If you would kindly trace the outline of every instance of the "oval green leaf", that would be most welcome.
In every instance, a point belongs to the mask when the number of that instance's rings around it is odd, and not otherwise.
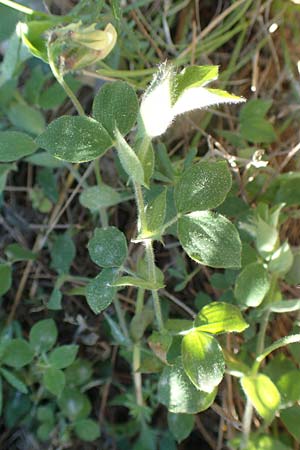
[[[58,334],[57,328],[54,319],[46,319],[38,322],[34,324],[30,331],[29,338],[30,343],[32,348],[34,349],[36,353],[40,353],[48,351],[53,347],[56,342]]]
[[[87,303],[95,314],[98,314],[104,310],[110,305],[114,298],[118,289],[112,285],[116,278],[119,270],[108,268],[110,269],[103,269],[102,272],[87,285],[86,292]]]
[[[50,367],[45,370],[43,378],[43,383],[46,389],[51,392],[54,396],[60,397],[65,386],[65,375],[63,371],[55,368],[54,367]]]
[[[63,369],[71,365],[74,361],[78,352],[79,347],[76,345],[62,345],[62,346],[55,348],[49,355],[49,362],[51,366],[57,369]]]
[[[6,162],[17,161],[17,160],[33,153],[37,150],[38,147],[32,138],[29,136],[27,134],[15,131],[2,131],[0,134],[0,162]]]
[[[280,394],[277,388],[271,380],[270,378],[263,374],[259,374],[257,375],[249,376],[245,376],[241,378],[241,384],[244,391],[246,395],[249,399],[260,416],[267,422],[271,422],[280,404]]]
[[[76,253],[76,247],[69,232],[67,232],[55,236],[55,239],[50,251],[51,255],[51,266],[60,274],[64,274],[69,272],[72,262],[75,257]]]
[[[167,417],[169,429],[176,440],[179,443],[188,437],[192,431],[194,426],[194,416],[190,414],[177,414],[169,412]]]
[[[89,414],[91,410],[91,405],[89,400],[87,396],[82,393],[77,389],[66,387],[63,392],[58,401],[58,404],[64,415],[68,417],[72,422],[76,420],[82,419],[86,418]]]
[[[116,227],[111,226],[106,228],[96,228],[93,236],[90,240],[88,244],[88,250],[91,258],[98,266],[103,267],[120,267],[124,262],[127,256],[127,242],[124,234]]]
[[[17,390],[22,393],[27,394],[28,392],[27,386],[24,383],[24,382],[19,379],[16,375],[9,371],[3,368],[0,369],[1,373],[8,383],[12,386]]]
[[[135,92],[133,88],[125,82],[121,81],[117,81],[113,83],[106,83],[98,92],[94,100],[93,107],[93,115],[96,120],[101,123],[113,139],[114,135],[114,129],[117,127],[122,135],[127,134],[131,129],[136,121],[138,110],[138,100]]]
[[[167,407],[169,411],[174,413],[195,414],[201,411],[203,411],[210,407],[214,400],[216,395],[216,390],[209,393],[198,390],[190,381],[183,368],[181,359],[179,356],[176,360],[174,365],[165,367],[160,378],[158,386],[158,400]]]
[[[75,432],[78,437],[84,441],[89,442],[91,442],[99,438],[101,433],[99,423],[91,419],[85,419],[79,421],[75,423]]]
[[[102,208],[107,208],[115,205],[122,201],[121,195],[114,189],[109,186],[103,184],[100,186],[95,186],[89,187],[84,189],[80,195],[79,200],[82,206],[86,207],[92,211],[96,211]]]
[[[25,104],[18,103],[12,105],[7,112],[8,117],[10,121],[16,128],[29,133],[36,136],[40,134],[45,131],[45,121],[44,117],[41,112],[34,108]]]
[[[183,339],[181,348],[182,352],[182,359],[184,370],[196,388],[209,393],[213,391],[216,386],[221,382],[225,369],[225,364],[222,349],[215,338],[205,333],[194,330],[185,335]]]
[[[194,325],[200,331],[204,331],[209,333],[214,334],[229,332],[241,332],[245,330],[248,326],[243,317],[238,307],[227,303],[221,302],[212,302],[202,308],[200,312],[197,316],[195,320]]]
[[[181,213],[196,211],[200,211],[215,208],[221,204],[225,199],[231,187],[231,175],[227,163],[222,161],[223,162],[201,162],[189,168],[184,172],[175,188],[174,196],[177,209]]]
[[[2,359],[2,363],[15,368],[19,368],[23,367],[31,362],[34,356],[34,352],[28,342],[23,339],[17,338],[13,339],[5,345],[4,355]]]
[[[220,268],[232,268],[236,269],[240,267],[241,263],[241,243],[238,232],[234,225],[222,215],[206,211],[197,211],[181,217],[178,221],[178,234],[181,244],[188,255],[197,262],[211,267]]]
[[[55,157],[66,161],[75,162],[85,162],[95,159],[105,153],[107,149],[113,145],[112,139],[102,125],[91,118],[79,116],[63,116],[53,121],[47,128],[37,139],[37,144],[51,153]]]
[[[235,289],[234,294],[239,303],[245,305],[249,307],[255,307],[261,304],[270,287],[270,281],[267,270],[263,266],[262,264],[254,262],[250,264],[245,267],[239,275],[236,281]]]

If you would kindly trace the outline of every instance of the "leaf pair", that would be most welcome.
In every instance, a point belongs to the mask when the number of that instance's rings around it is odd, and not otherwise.
[[[238,308],[230,304],[219,302],[213,302],[203,308],[197,316],[191,328],[185,331],[181,331],[182,325],[189,328],[190,322],[183,324],[172,324],[172,330],[178,329],[177,334],[184,335],[181,344],[181,356],[176,356],[172,364],[164,369],[159,384],[159,400],[168,407],[170,412],[192,414],[208,408],[215,398],[216,392],[216,387],[222,379],[225,368],[224,358],[220,345],[212,334],[236,331],[241,332],[248,326],[244,320]],[[160,338],[157,334],[150,339],[150,345],[163,360],[165,359],[164,353],[168,351],[167,360],[172,350],[169,341],[164,334]]]
[[[183,366],[185,371],[194,385],[201,390],[210,393],[222,380],[225,368],[225,363],[221,347],[217,341],[211,334],[217,334],[229,332],[240,332],[248,327],[241,314],[238,308],[230,304],[219,302],[214,302],[202,308],[194,322],[194,328],[183,337],[181,348]]]
[[[233,224],[226,218],[222,215],[206,210],[218,207],[225,199],[231,187],[231,175],[226,162],[201,162],[186,170],[181,177],[175,188],[174,198],[177,209],[179,213],[178,228],[178,233],[179,239],[184,249],[190,257],[199,263],[213,267],[220,268],[239,268],[241,263],[241,242],[237,231]]]
[[[115,129],[117,128],[122,136],[127,134],[131,129],[135,123],[138,111],[138,100],[134,90],[127,83],[120,81],[104,85],[95,97],[93,105],[93,119],[88,117],[78,116],[63,116],[53,121],[47,128],[45,132],[38,137],[37,144],[48,151],[57,158],[72,162],[84,162],[92,160],[104,154],[108,149],[114,145],[115,139]]]
[[[124,262],[127,256],[127,243],[124,234],[115,227],[111,227],[104,228],[96,228],[93,237],[89,240],[88,248],[91,259],[99,266],[103,268],[102,272],[89,283],[86,290],[87,303],[96,315],[108,307],[114,299],[117,289],[113,284],[117,280],[120,268]]]

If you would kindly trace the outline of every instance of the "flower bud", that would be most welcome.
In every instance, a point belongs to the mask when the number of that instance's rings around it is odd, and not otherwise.
[[[117,33],[113,25],[109,23],[104,30],[96,30],[96,23],[85,28],[80,21],[79,23],[73,23],[65,27],[61,28],[55,30],[55,39],[49,39],[52,54],[58,62],[58,66],[61,73],[65,73],[69,71],[81,69],[90,65],[94,64],[98,61],[105,58],[112,51],[117,39]]]
[[[116,42],[117,38],[117,33],[113,25],[109,23],[104,30],[100,30],[96,29],[96,24],[91,25],[78,31],[71,31],[70,34],[71,40],[81,46],[83,46],[89,49],[94,50],[101,52],[101,57],[104,58],[108,55],[113,48]]]

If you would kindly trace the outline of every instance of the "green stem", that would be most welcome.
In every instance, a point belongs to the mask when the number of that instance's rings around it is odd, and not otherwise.
[[[72,102],[77,111],[80,116],[85,116],[85,114],[84,110],[76,96],[72,90],[65,81],[63,77],[61,76],[58,78],[56,78]],[[50,63],[50,66],[53,72],[53,69]]]
[[[153,248],[152,240],[147,240],[145,246],[146,244],[146,255],[150,279],[155,285],[157,282],[155,266],[155,262]],[[161,309],[160,301],[157,290],[152,290],[152,295],[153,299],[154,309],[158,325],[159,330],[161,331],[165,328],[164,327]]]
[[[82,282],[87,283],[91,281],[91,279],[87,277],[84,277],[72,275],[63,274],[58,277],[56,281],[55,286],[58,289],[60,289],[62,285],[66,282]]]
[[[136,395],[137,404],[141,406],[143,405],[142,384],[142,374],[139,372],[141,359],[141,341],[134,343],[133,350],[133,377]],[[138,290],[135,311],[136,315],[141,313],[143,309],[144,303],[144,289],[139,288]]]
[[[140,372],[138,371],[140,367],[141,352],[140,349],[140,343],[135,343],[133,347],[133,377],[136,395],[136,400],[138,405],[141,406],[144,404],[142,392],[142,376]]]
[[[300,341],[300,334],[294,334],[296,335],[292,335],[286,336],[276,341],[268,347],[264,349],[262,353],[257,356],[252,368],[252,373],[256,374],[262,361],[272,352],[277,349],[290,344],[295,343],[299,343]]]
[[[247,399],[243,419],[243,434],[240,449],[242,450],[247,449],[249,440],[249,436],[251,431],[251,426],[253,414],[254,409],[250,400],[248,396]],[[264,349],[266,332],[268,324],[270,313],[268,309],[264,314],[260,324],[260,328],[257,341],[256,352],[257,357],[262,353]],[[252,367],[252,373],[256,374],[259,366],[255,361]]]
[[[94,159],[94,170],[96,179],[98,186],[101,186],[103,183],[100,171],[99,164],[99,159],[98,157],[95,161]]]
[[[258,336],[256,351],[256,355],[258,356],[259,355],[263,352],[265,345],[265,340],[266,332],[270,315],[270,311],[268,309],[263,315],[260,326],[260,328]]]
[[[134,182],[133,184],[134,186],[135,196],[138,212],[138,231],[140,234],[142,230],[146,228],[146,222],[145,207],[143,195],[141,185],[138,185],[140,184]]]
[[[50,38],[47,45],[47,49],[48,61],[52,72],[54,76],[72,102],[77,111],[80,116],[85,116],[85,113],[83,108],[81,104],[72,90],[65,81],[62,75],[57,68],[53,59],[52,54],[50,48]]]
[[[117,70],[109,68],[110,67],[106,65],[105,66],[103,62],[99,64],[103,66],[103,69],[98,69],[95,74],[102,74],[108,76],[124,78],[122,77],[128,77],[132,78],[137,77],[144,77],[147,75],[152,75],[156,72],[157,68],[152,68],[140,69],[129,71],[131,70]]]
[[[135,313],[138,314],[142,313],[143,308],[144,304],[144,289],[140,288],[138,288],[137,298],[135,310]]]
[[[141,184],[134,182],[134,188],[136,201],[138,212],[138,229],[139,233],[143,233],[143,231],[146,227],[147,223],[146,222],[145,207]],[[153,248],[153,244],[151,239],[147,239],[144,243],[145,243],[146,254],[146,258],[148,266],[149,278],[155,285],[157,281],[156,277],[155,262]],[[154,304],[154,309],[158,325],[159,330],[163,330],[164,328],[161,309],[159,296],[156,290],[151,290]]]
[[[251,426],[253,413],[253,407],[251,402],[249,398],[247,397],[245,409],[242,424],[243,429],[243,433],[240,448],[242,450],[246,450],[248,447],[249,438],[251,430]]]

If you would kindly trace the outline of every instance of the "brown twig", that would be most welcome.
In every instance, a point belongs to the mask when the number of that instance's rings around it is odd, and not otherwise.
[[[164,55],[163,54],[147,30],[143,24],[140,20],[137,14],[133,9],[130,13],[130,14],[137,25],[142,34],[143,34],[150,44],[154,49],[161,61],[165,60],[164,59]]]

